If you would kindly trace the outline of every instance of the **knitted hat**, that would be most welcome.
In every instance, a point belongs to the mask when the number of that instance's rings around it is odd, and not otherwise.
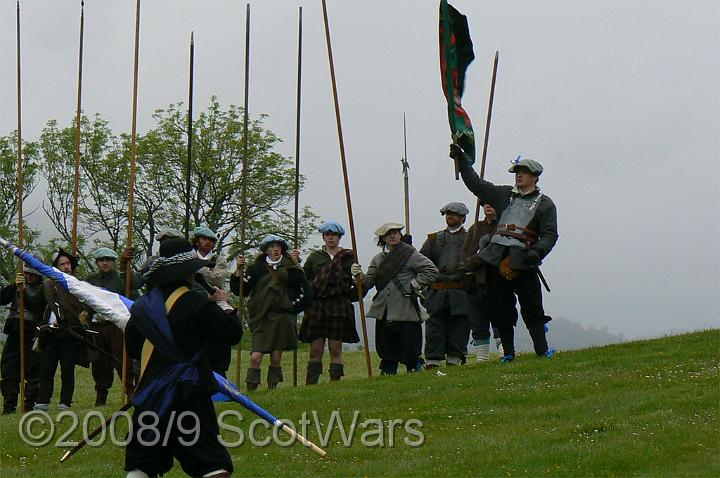
[[[326,221],[319,226],[318,231],[323,234],[328,233],[334,233],[340,235],[338,236],[343,236],[345,233],[344,227],[337,222],[333,221]]]
[[[401,223],[389,222],[382,225],[375,231],[375,236],[382,237],[392,230],[396,230],[400,231],[405,227]]]
[[[289,245],[284,239],[277,235],[273,234],[269,234],[260,242],[259,247],[261,251],[265,252],[270,245],[274,243],[279,244],[281,247],[283,252],[285,252],[289,249]]]
[[[103,258],[108,258],[116,260],[119,258],[118,254],[114,251],[106,247],[101,247],[92,252],[92,256],[96,261]]]
[[[183,234],[179,231],[173,228],[165,228],[160,231],[156,237],[156,241],[160,242],[166,239],[175,238],[184,238]]]
[[[443,207],[440,211],[441,215],[445,215],[448,213],[465,216],[469,213],[469,210],[465,204],[460,202],[451,202]]]
[[[217,242],[218,238],[215,232],[210,229],[211,228],[199,226],[193,230],[193,237],[197,238],[198,237],[204,237],[212,240]]]
[[[516,172],[516,168],[523,167],[527,168],[531,173],[537,176],[541,175],[543,171],[542,165],[538,162],[534,160],[523,158],[522,160],[520,155],[515,160],[511,161],[512,165],[508,170],[511,174]]]

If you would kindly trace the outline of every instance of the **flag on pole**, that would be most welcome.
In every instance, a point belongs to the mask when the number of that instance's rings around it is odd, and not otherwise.
[[[124,330],[130,316],[129,309],[133,302],[129,299],[121,295],[96,286],[76,278],[42,262],[34,257],[28,252],[15,246],[4,239],[0,238],[0,246],[5,247],[24,262],[28,266],[45,276],[52,279],[73,295],[81,302],[92,308],[96,313],[101,315],[103,319],[108,320]]]
[[[475,156],[475,146],[474,133],[469,116],[462,106],[461,100],[464,89],[464,84],[466,69],[474,59],[473,46],[470,36],[467,18],[459,12],[445,0],[440,0],[439,33],[440,64],[443,92],[446,98],[448,106],[448,116],[453,142],[457,144],[464,150],[474,164]]]

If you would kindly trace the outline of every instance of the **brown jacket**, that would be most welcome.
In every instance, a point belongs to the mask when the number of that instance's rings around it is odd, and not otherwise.
[[[461,264],[460,271],[465,274],[475,274],[475,284],[482,285],[486,284],[485,275],[485,264],[477,254],[481,248],[480,244],[482,237],[493,234],[497,226],[497,221],[489,222],[485,220],[472,224],[468,230],[463,246],[461,254]]]

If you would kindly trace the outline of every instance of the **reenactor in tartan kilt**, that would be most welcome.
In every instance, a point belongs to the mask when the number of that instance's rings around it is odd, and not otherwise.
[[[327,339],[330,355],[329,375],[331,381],[339,381],[344,374],[342,351],[343,343],[358,343],[360,339],[356,329],[353,302],[357,302],[358,296],[351,271],[354,260],[354,251],[339,246],[340,241],[345,232],[344,228],[337,222],[329,221],[320,225],[319,230],[325,244],[320,250],[313,251],[305,261],[304,268],[306,276],[313,290],[313,301],[305,311],[298,338],[303,342],[310,343],[309,361],[307,366],[306,385],[318,383],[322,368],[322,357]]]

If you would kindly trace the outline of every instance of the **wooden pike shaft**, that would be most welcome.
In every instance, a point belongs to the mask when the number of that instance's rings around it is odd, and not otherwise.
[[[75,158],[74,181],[73,206],[72,227],[71,245],[73,255],[77,254],[78,205],[81,154],[81,134],[82,80],[83,55],[84,43],[84,1],[81,1],[80,31],[79,42],[78,73],[77,96],[76,121],[76,145]]]
[[[244,125],[243,146],[242,181],[241,200],[241,219],[240,238],[241,254],[245,256],[246,242],[247,200],[248,166],[249,162],[249,150],[248,146],[249,124],[248,110],[249,98],[249,88],[250,18],[250,6],[249,2],[246,6],[245,70],[244,75],[245,84],[244,87],[244,116],[243,121]],[[244,281],[241,276],[239,283],[239,318],[242,323],[244,316]],[[237,347],[237,356],[236,383],[240,383],[241,377],[241,361],[242,345],[240,342]]]
[[[137,106],[138,84],[139,45],[140,23],[140,0],[136,0],[136,19],[135,28],[134,61],[133,92],[132,105],[131,146],[129,188],[127,239],[127,247],[132,247],[133,243],[134,217],[134,197],[135,175],[135,165],[137,153]],[[126,350],[124,346],[123,351],[122,386],[121,395],[127,400],[127,392],[128,358]],[[130,296],[131,292],[132,270],[132,260],[126,261],[126,286],[125,288],[126,296]]]
[[[409,165],[407,151],[407,146],[406,121],[405,114],[403,114],[403,128],[404,148],[403,171],[404,195],[404,202],[405,224],[406,234],[411,235],[410,222],[409,192]]]
[[[327,11],[326,0],[322,0],[322,7],[325,29],[327,47],[330,69],[331,80],[335,111],[342,168],[348,215],[349,227],[351,235],[352,247],[355,254],[355,261],[359,263],[351,200],[346,160],[340,113],[334,67]],[[365,356],[367,365],[368,377],[372,377],[372,370],[369,352],[366,321],[363,299],[363,290],[362,281],[359,275],[355,277],[356,286],[358,293],[358,302],[361,320],[363,336]]]
[[[484,180],[484,176],[486,161],[488,144],[489,140],[490,126],[491,122],[495,88],[499,57],[499,52],[496,50],[494,61],[490,92],[484,139],[480,171],[480,178]],[[479,197],[476,203],[475,218],[475,223],[477,223],[479,219],[479,214],[481,206]]]
[[[60,460],[61,463],[67,460],[81,449],[91,440],[103,431],[107,430],[114,420],[132,407],[132,402],[126,402],[123,406],[106,419],[105,424],[98,427],[88,434],[76,445],[71,449],[64,453]]]
[[[294,191],[295,195],[294,202],[294,248],[298,250],[299,244],[299,190],[300,168],[300,138],[301,116],[301,106],[302,52],[302,6],[300,6],[298,12],[298,45],[297,68],[296,116],[296,131],[295,154],[295,176]],[[293,385],[297,387],[298,381],[298,353],[295,349],[293,352]]]
[[[194,32],[191,33],[189,60],[189,74],[188,113],[187,154],[187,166],[185,182],[186,203],[185,206],[185,238],[188,239],[190,232],[190,200],[191,190],[192,158],[193,124],[193,100],[194,78]]]
[[[16,7],[17,61],[17,162],[18,178],[17,182],[18,190],[18,244],[20,248],[24,247],[23,197],[23,154],[22,146],[21,83],[21,56],[20,13],[20,2],[17,0]],[[21,409],[25,411],[25,401],[26,393],[25,380],[26,376],[25,331],[24,320],[25,316],[24,297],[24,282],[19,284],[17,289],[18,297],[18,309],[20,325],[19,330],[20,352],[20,385]],[[18,273],[23,273],[24,269],[23,262],[19,261]]]

